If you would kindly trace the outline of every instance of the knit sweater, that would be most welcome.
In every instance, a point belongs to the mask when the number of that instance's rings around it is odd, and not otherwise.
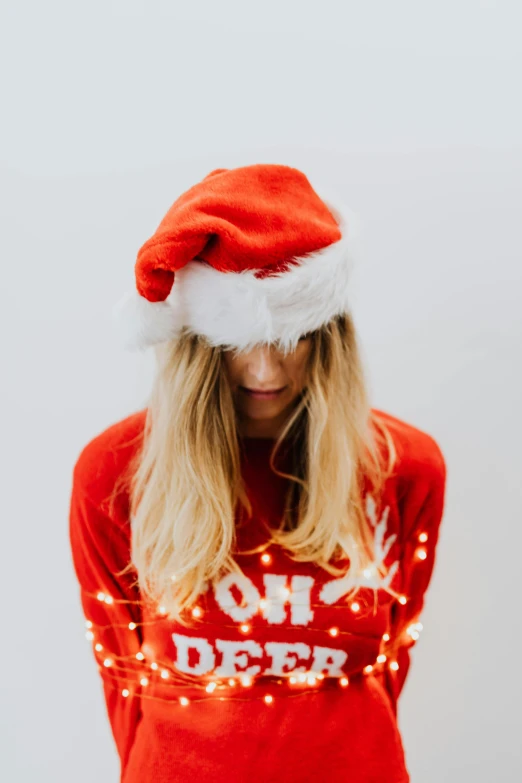
[[[118,574],[130,560],[130,526],[126,491],[117,495],[116,504],[108,505],[115,482],[134,454],[144,427],[146,410],[141,410],[110,426],[85,445],[74,466],[70,510],[70,544],[85,622],[99,672],[107,713],[121,764],[120,783],[169,783],[176,781],[247,783],[327,781],[334,783],[408,783],[410,779],[398,724],[397,702],[410,666],[410,651],[419,636],[421,612],[433,570],[444,501],[446,465],[438,444],[428,433],[379,410],[394,440],[398,461],[378,505],[367,490],[364,494],[366,516],[374,534],[376,560],[385,566],[385,577],[371,569],[360,576],[358,595],[346,602],[355,579],[335,576],[313,563],[296,563],[285,549],[272,544],[263,553],[241,554],[267,540],[266,523],[276,527],[281,517],[288,480],[277,476],[268,465],[273,439],[243,438],[241,449],[242,472],[253,509],[252,517],[238,517],[235,557],[244,574],[228,574],[208,588],[193,607],[190,627],[173,622],[162,607],[143,600],[131,574]]]

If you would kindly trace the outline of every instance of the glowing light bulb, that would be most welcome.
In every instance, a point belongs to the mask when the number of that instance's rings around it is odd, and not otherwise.
[[[252,685],[252,679],[251,677],[247,675],[243,675],[241,678],[241,682],[244,687],[248,687]]]
[[[297,682],[297,678],[295,676],[291,676],[289,679],[289,681],[291,684],[295,684]]]
[[[101,643],[96,643],[95,648],[95,650],[99,652],[100,651],[104,648],[103,647]]]
[[[308,675],[307,680],[308,684],[312,685],[316,684],[316,677],[313,675]]]
[[[383,663],[387,660],[387,656],[385,654],[381,654],[377,657],[376,661],[379,663]]]
[[[148,678],[146,677],[142,677],[140,680],[141,685],[143,686],[147,686],[149,682]]]
[[[165,606],[161,605],[160,604],[159,609],[160,614],[166,614],[166,610]]]
[[[399,603],[403,604],[402,605],[406,604],[408,599],[404,596],[400,596],[398,599]]]
[[[303,683],[306,682],[307,676],[307,674],[305,673],[300,673],[299,672],[298,677],[299,682]]]
[[[129,694],[130,693],[128,689],[123,689],[122,692],[122,696],[126,698]]]
[[[137,626],[135,622],[130,622],[128,625],[129,630],[134,630]]]
[[[323,673],[319,673],[318,672],[317,677],[319,680],[323,680],[325,676]]]
[[[114,599],[113,598],[112,596],[108,595],[106,595],[104,601],[108,604],[112,604]]]
[[[428,537],[428,534],[424,532],[418,536],[418,538],[419,542],[423,543],[427,541]]]
[[[141,652],[137,652],[135,657],[139,660],[144,660],[145,655]]]
[[[385,641],[389,641],[390,639],[390,635],[388,633],[384,633],[386,634],[383,634],[382,639]]]
[[[236,681],[232,678],[228,680],[228,684],[232,687],[234,687],[236,683]]]
[[[202,611],[200,607],[195,607],[192,611],[192,616],[196,618],[202,616]]]
[[[88,628],[92,628],[93,624],[92,621],[88,620],[85,623],[86,627]]]
[[[265,553],[263,554],[262,554],[260,559],[263,564],[270,564],[270,563],[272,560],[271,554]]]
[[[354,602],[351,604],[351,608],[353,612],[358,612],[360,609],[360,605],[358,602]]]
[[[250,627],[249,625],[245,623],[240,626],[240,630],[244,633],[248,633],[250,631]]]
[[[206,686],[206,690],[208,693],[212,693],[216,688],[217,687],[215,682],[211,682]]]
[[[153,670],[157,670],[159,667],[157,662],[152,662],[150,665]]]
[[[189,699],[185,697],[181,696],[179,700],[180,705],[184,706],[188,706],[189,702]]]
[[[103,663],[105,667],[110,667],[113,663],[112,659],[108,658],[106,658]]]
[[[85,635],[88,640],[92,640],[94,637],[94,633],[91,631],[87,631],[85,634]]]
[[[273,697],[271,694],[267,694],[264,696],[264,700],[266,704],[271,704],[273,701]]]
[[[397,670],[399,669],[399,665],[397,661],[391,661],[389,665],[391,669],[396,671]]]
[[[339,630],[337,627],[333,627],[329,629],[329,634],[334,637],[338,635],[339,634]]]
[[[98,592],[97,597],[98,600],[100,601],[104,601],[105,599],[105,594],[102,592]]]
[[[375,569],[372,565],[372,567],[364,569],[363,573],[366,579],[370,579],[374,574],[375,573]]]
[[[420,630],[422,630],[422,624],[420,623],[415,623],[410,625],[407,629],[407,633],[415,640],[419,639],[420,634]]]
[[[363,671],[368,674],[372,672],[373,671],[373,667],[372,665],[368,665],[364,667]]]
[[[346,677],[341,677],[339,681],[339,682],[342,688],[348,686],[349,682],[348,678]]]
[[[418,548],[416,551],[416,557],[421,560],[425,560],[427,557],[427,553],[425,549],[423,548]]]
[[[167,679],[169,677],[169,673],[168,670],[164,669],[161,672],[161,676],[163,679]]]

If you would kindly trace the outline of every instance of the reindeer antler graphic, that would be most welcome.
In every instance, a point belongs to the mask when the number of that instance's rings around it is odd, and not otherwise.
[[[366,515],[374,531],[373,541],[374,547],[374,561],[360,574],[353,574],[325,583],[320,594],[320,599],[326,604],[334,604],[344,595],[356,586],[376,588],[385,588],[389,586],[399,567],[399,561],[394,561],[386,572],[384,577],[380,576],[380,571],[384,570],[384,561],[397,537],[396,533],[387,535],[390,507],[386,505],[378,521],[375,500],[369,492],[366,497]]]

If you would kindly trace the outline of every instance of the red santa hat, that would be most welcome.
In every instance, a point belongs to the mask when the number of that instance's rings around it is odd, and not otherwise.
[[[172,205],[154,233],[140,248],[135,265],[136,290],[128,293],[116,304],[113,314],[125,346],[130,349],[141,349],[176,337],[182,329],[205,337],[211,345],[247,350],[259,343],[277,342],[283,350],[293,350],[301,335],[316,329],[350,309],[351,299],[349,281],[359,220],[351,209],[321,198],[301,171],[288,166],[275,164],[257,164],[233,169],[216,169],[180,196]]]

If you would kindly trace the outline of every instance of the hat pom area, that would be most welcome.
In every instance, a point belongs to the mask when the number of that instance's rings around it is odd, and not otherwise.
[[[183,327],[184,319],[183,309],[179,308],[174,309],[170,301],[152,302],[141,296],[136,289],[125,293],[112,309],[112,318],[121,346],[125,349],[131,351],[144,350],[153,345],[176,337]]]
[[[341,240],[301,257],[284,272],[259,279],[252,268],[235,273],[218,271],[207,263],[192,261],[176,271],[170,294],[162,301],[150,301],[140,295],[137,289],[127,292],[113,308],[113,315],[119,342],[125,350],[137,351],[176,338],[184,328],[189,333],[203,335],[211,345],[246,350],[257,344],[277,341],[283,350],[294,350],[301,334],[317,329],[338,314],[349,312],[352,302],[351,279],[354,264],[361,254],[361,235],[365,230],[360,215],[323,188],[321,192],[322,199],[334,216],[341,231]]]
[[[139,249],[134,268],[135,289],[127,292],[113,308],[113,318],[120,341],[127,350],[139,350],[178,338],[184,332],[205,338],[210,345],[246,351],[260,344],[275,344],[283,351],[294,351],[301,335],[317,330],[339,315],[349,312],[352,304],[352,268],[360,255],[361,217],[322,184],[314,187],[303,173],[291,167],[274,164],[255,164],[235,169],[218,169],[184,193],[174,202],[153,234]]]

